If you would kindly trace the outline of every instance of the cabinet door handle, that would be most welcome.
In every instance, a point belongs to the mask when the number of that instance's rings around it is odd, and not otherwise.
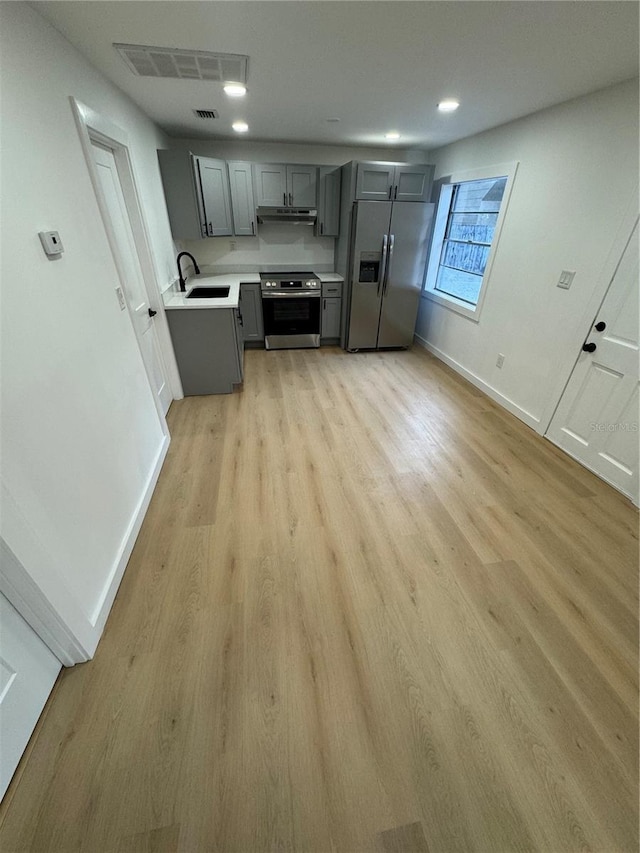
[[[322,221],[320,224],[320,234],[323,235],[323,233],[324,227]]]
[[[240,326],[242,326],[242,328],[244,324],[243,321],[243,317],[241,312],[238,308],[238,317]]]
[[[397,199],[397,194],[398,188],[396,184],[394,192],[394,200]]]
[[[210,221],[208,226],[209,230],[209,236],[213,236],[213,230],[211,222]]]
[[[390,185],[388,196],[389,200],[391,200],[392,196],[392,191],[393,187],[391,186]]]
[[[286,200],[286,193],[287,192],[283,193],[283,203],[285,207],[287,203]]]
[[[323,301],[323,309],[327,310],[326,309],[326,297]]]
[[[251,226],[252,234],[255,234],[255,225],[253,219],[251,222]]]
[[[293,203],[292,198],[292,193],[289,193],[289,206],[292,206]]]

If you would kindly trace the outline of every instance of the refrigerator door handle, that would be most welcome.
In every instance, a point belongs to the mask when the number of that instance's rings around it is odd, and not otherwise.
[[[388,280],[393,254],[395,239],[395,235],[390,233],[387,254],[387,261],[385,265],[385,272],[383,286],[383,297],[385,296],[387,288]]]
[[[380,291],[381,285],[384,286],[387,268],[388,248],[388,235],[384,233],[383,238],[381,260],[381,267],[378,282],[377,291],[377,295],[380,295]]]

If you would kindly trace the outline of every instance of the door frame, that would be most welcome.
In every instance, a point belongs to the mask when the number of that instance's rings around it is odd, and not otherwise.
[[[626,248],[631,238],[638,216],[638,194],[636,189],[631,195],[622,217],[612,245],[597,279],[597,285],[586,304],[580,323],[576,328],[580,331],[580,335],[571,345],[571,355],[567,357],[565,370],[560,371],[552,394],[540,417],[539,423],[535,427],[537,432],[546,438],[549,427],[572,375],[581,351],[582,342],[586,340],[608,291]]]
[[[160,366],[173,398],[178,400],[183,396],[161,295],[155,271],[148,233],[143,215],[130,154],[128,137],[125,131],[71,95],[70,101],[90,177],[120,282],[125,294],[126,290],[122,263],[119,250],[104,197],[93,155],[93,142],[112,150],[130,223],[149,304],[157,311],[156,328]],[[133,320],[127,299],[127,311],[136,339],[164,433],[169,436],[165,415],[161,407],[145,360],[137,326]]]

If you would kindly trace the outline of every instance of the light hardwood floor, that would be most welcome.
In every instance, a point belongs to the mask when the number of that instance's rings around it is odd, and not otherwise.
[[[247,351],[245,391],[229,396],[190,398],[171,406],[172,446],[95,660],[64,672],[5,805],[0,841],[2,851],[238,851],[372,851],[376,853],[474,851],[636,851],[638,847],[638,560],[637,513],[626,500],[423,351],[349,355],[333,348],[309,351]]]

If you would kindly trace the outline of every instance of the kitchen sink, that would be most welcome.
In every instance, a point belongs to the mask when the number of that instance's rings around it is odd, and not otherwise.
[[[222,286],[214,287],[200,286],[202,287],[195,287],[187,294],[186,298],[222,299],[228,297],[230,289],[231,288]]]

